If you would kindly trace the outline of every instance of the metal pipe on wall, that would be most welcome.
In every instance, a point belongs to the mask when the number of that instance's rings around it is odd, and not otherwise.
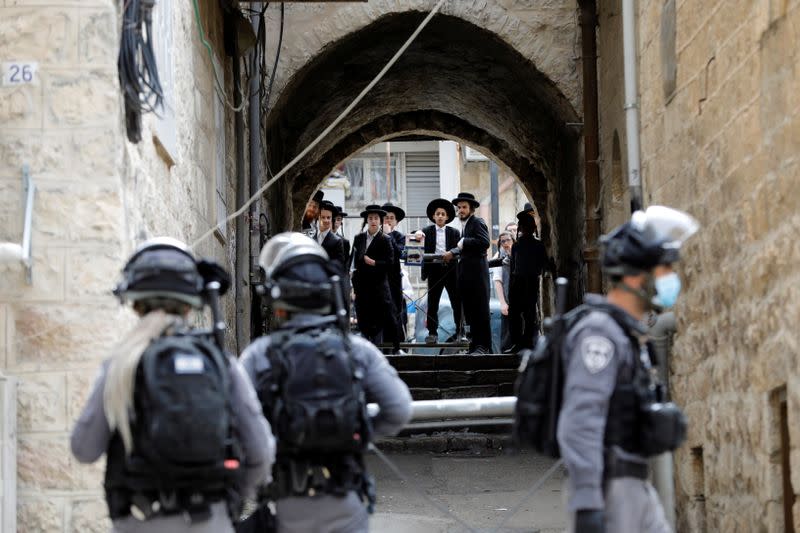
[[[597,17],[595,0],[579,0],[582,49],[583,102],[584,124],[583,128],[585,165],[585,229],[586,245],[583,251],[583,257],[587,267],[587,291],[598,293],[602,291],[602,279],[599,264],[600,209],[601,205],[599,165],[599,130],[596,35]]]
[[[245,348],[249,341],[249,336],[246,335],[244,318],[247,299],[245,297],[246,275],[248,262],[247,235],[246,220],[242,217],[237,217],[235,228],[235,261],[234,268],[236,349],[238,354]],[[233,68],[233,86],[235,114],[234,119],[234,132],[236,171],[236,210],[247,200],[247,183],[245,173],[245,160],[244,131],[245,127],[243,105],[242,107],[243,93],[241,85],[241,60],[238,39],[234,38],[234,53],[232,58]]]
[[[499,235],[499,227],[500,223],[499,218],[499,191],[498,174],[499,170],[496,162],[490,159],[489,162],[490,184],[491,204],[491,216],[492,220],[491,233],[491,240],[496,243]],[[493,247],[493,252],[496,252],[500,245],[498,244]]]
[[[628,181],[631,198],[631,212],[642,208],[643,204],[641,177],[639,119],[637,80],[637,60],[635,19],[636,0],[622,0],[623,44],[625,104],[627,144]]]
[[[257,40],[251,55],[251,73],[249,87],[249,150],[249,193],[251,194],[259,189],[261,185],[261,157],[262,153],[261,146],[260,109],[262,86],[261,55],[262,51]],[[254,289],[259,276],[258,258],[260,251],[259,207],[260,202],[254,202],[249,209],[249,250],[250,254],[249,273],[251,307],[250,336],[251,340],[260,335],[261,323],[260,300]],[[262,8],[262,2],[253,2],[250,6],[255,12],[251,15],[251,22],[255,33],[258,37],[265,28],[260,28],[260,15],[256,12],[260,12]]]

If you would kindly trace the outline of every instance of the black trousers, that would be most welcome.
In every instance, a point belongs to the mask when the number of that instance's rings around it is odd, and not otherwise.
[[[428,288],[427,299],[427,328],[430,335],[436,335],[438,330],[439,322],[438,314],[440,301],[443,290],[447,290],[453,312],[453,316],[456,330],[452,332],[448,332],[448,336],[454,336],[457,338],[461,331],[461,300],[459,295],[457,275],[455,265],[448,268],[442,265],[430,265],[427,278]]]
[[[510,289],[509,316],[511,339],[517,349],[526,348],[533,348],[538,335],[539,325],[539,318],[537,310],[539,277],[528,278],[522,277],[511,281]]]
[[[465,321],[470,327],[471,337],[469,351],[481,348],[488,352],[492,351],[489,302],[489,275],[487,261],[485,257],[479,260],[472,258],[468,261],[462,259],[458,266],[458,285],[462,302]]]

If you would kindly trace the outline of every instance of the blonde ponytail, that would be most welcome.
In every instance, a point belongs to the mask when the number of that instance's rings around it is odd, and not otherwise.
[[[132,433],[130,426],[130,414],[133,408],[133,399],[134,385],[137,368],[142,355],[151,342],[162,335],[172,326],[183,320],[180,316],[158,309],[148,313],[142,317],[134,329],[113,349],[107,373],[103,395],[104,412],[110,428],[119,432],[127,454],[131,453],[133,445]]]

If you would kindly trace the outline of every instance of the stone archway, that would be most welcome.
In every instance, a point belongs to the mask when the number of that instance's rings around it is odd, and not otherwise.
[[[350,115],[285,176],[269,193],[268,202],[275,228],[288,229],[295,226],[308,197],[335,165],[364,146],[401,134],[426,133],[462,140],[482,148],[511,169],[528,189],[543,217],[544,237],[562,272],[580,280],[583,193],[580,184],[580,137],[568,123],[581,122],[572,104],[559,87],[516,49],[495,34],[468,21],[449,15],[437,15],[394,67]],[[331,44],[299,70],[287,84],[267,118],[266,141],[272,169],[280,168],[295,156],[344,109],[393,54],[423,18],[423,12],[408,12],[389,14]]]

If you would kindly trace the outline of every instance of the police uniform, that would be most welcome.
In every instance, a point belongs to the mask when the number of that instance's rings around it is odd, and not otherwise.
[[[229,356],[231,382],[230,387],[231,411],[235,417],[235,425],[244,456],[242,464],[244,476],[242,487],[245,496],[251,496],[257,486],[268,481],[275,456],[275,441],[250,381],[237,360]],[[110,429],[104,412],[103,393],[109,360],[106,360],[102,365],[86,404],[73,430],[71,437],[71,451],[80,463],[93,463],[109,450],[115,435]],[[140,521],[129,515],[117,518],[112,517],[114,533],[222,533],[234,531],[226,502],[211,504],[211,516],[207,521],[188,524],[183,514],[155,517],[145,521]]]
[[[185,244],[170,238],[157,238],[143,243],[126,263],[122,279],[114,291],[122,303],[131,302],[142,318],[102,365],[91,392],[71,435],[71,451],[79,462],[90,464],[106,454],[105,492],[114,532],[166,533],[183,532],[233,532],[231,515],[238,512],[236,495],[249,497],[257,485],[268,481],[275,454],[275,442],[254,391],[240,364],[232,357],[227,358],[206,339],[192,335],[184,320],[189,309],[210,305],[216,324],[220,321],[217,299],[230,285],[230,278],[223,268],[209,260],[197,261]],[[202,461],[203,467],[191,468],[171,454],[172,443],[189,440],[197,445],[185,452],[195,461]],[[164,403],[191,421],[204,411],[207,416],[220,415],[202,426],[183,425],[165,413]],[[185,386],[190,383],[194,386],[191,402],[187,400]],[[131,413],[147,418],[145,422],[135,420]],[[217,347],[224,341],[217,336]],[[220,455],[227,459],[220,466]],[[200,404],[200,411],[190,410]]]
[[[620,388],[632,383],[641,353],[647,354],[646,347],[640,347],[635,339],[646,333],[646,328],[633,317],[610,304],[602,296],[589,294],[585,302],[600,309],[591,312],[576,323],[567,335],[562,352],[565,371],[563,402],[557,433],[561,453],[568,472],[568,511],[571,518],[577,510],[605,510],[605,532],[664,533],[671,531],[654,489],[648,480],[647,459],[637,452],[636,440],[639,429],[630,420],[638,407],[618,400]],[[619,321],[601,309],[615,313]]]
[[[352,490],[344,497],[322,494],[311,496],[292,496],[278,499],[277,506],[278,532],[285,533],[368,532],[368,514],[359,494]],[[358,366],[364,370],[363,383],[368,402],[376,402],[381,410],[372,420],[375,438],[396,434],[410,418],[412,405],[410,392],[395,370],[377,348],[361,337],[350,335],[352,355]],[[257,375],[269,370],[270,364],[266,352],[272,340],[267,336],[258,339],[245,350],[242,356],[242,364],[254,384]],[[285,328],[298,328],[319,318],[315,315],[298,314],[287,324]]]

